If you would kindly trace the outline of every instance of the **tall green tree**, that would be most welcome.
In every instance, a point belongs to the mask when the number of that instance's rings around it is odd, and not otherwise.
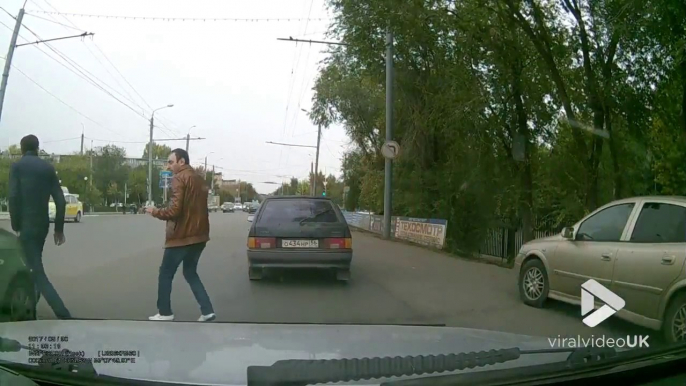
[[[160,144],[153,142],[153,159],[167,159],[172,150],[172,148],[164,144]],[[143,159],[147,159],[148,157],[149,142],[145,147],[142,157]]]

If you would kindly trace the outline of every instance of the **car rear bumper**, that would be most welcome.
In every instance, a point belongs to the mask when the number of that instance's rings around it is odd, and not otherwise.
[[[342,250],[332,251],[316,250],[312,251],[302,250],[248,250],[247,253],[249,263],[252,267],[271,268],[326,268],[349,269],[352,258],[352,250]]]

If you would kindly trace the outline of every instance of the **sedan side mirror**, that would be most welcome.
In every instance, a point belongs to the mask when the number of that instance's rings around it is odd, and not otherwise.
[[[249,222],[253,222],[254,216],[248,216],[247,221]]]
[[[569,240],[573,239],[574,232],[574,228],[572,227],[564,227],[562,231],[562,237]]]

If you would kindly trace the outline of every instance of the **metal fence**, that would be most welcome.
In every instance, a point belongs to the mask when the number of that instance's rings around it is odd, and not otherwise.
[[[483,243],[479,250],[480,254],[503,258],[504,259],[508,257],[507,248],[510,237],[514,237],[514,254],[523,246],[523,233],[521,229],[514,231],[505,227],[494,228],[488,229]],[[544,223],[538,223],[534,230],[533,238],[536,239],[552,236],[560,233],[562,229],[553,225]]]

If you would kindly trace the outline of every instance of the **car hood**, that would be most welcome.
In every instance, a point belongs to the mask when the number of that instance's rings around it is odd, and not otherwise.
[[[66,338],[69,342],[62,342],[61,348],[84,353],[86,357],[97,357],[100,350],[121,350],[138,352],[135,363],[95,363],[95,369],[100,374],[141,380],[222,385],[247,385],[247,366],[269,366],[278,360],[295,359],[308,360],[439,354],[479,351],[505,348],[536,349],[551,348],[548,338],[463,328],[379,325],[314,325],[164,322],[103,320],[5,322],[0,325],[0,336],[16,340],[27,346],[30,341]],[[488,370],[540,364],[565,360],[568,354],[548,354],[524,355],[517,360],[482,368],[462,370],[463,372]],[[1,352],[0,360],[28,364],[29,353],[24,350],[20,352]],[[380,384],[382,379],[348,383],[353,384]]]

